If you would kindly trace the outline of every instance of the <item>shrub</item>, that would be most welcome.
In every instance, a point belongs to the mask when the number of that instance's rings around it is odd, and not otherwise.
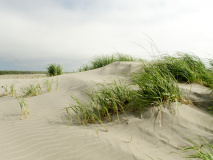
[[[63,74],[62,73],[62,69],[61,65],[57,64],[50,64],[47,68],[48,74],[50,76],[54,76]]]

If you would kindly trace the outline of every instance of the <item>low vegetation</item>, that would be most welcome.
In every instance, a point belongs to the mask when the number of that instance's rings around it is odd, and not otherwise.
[[[213,75],[211,71],[211,68],[206,67],[206,65],[198,56],[190,54],[184,53],[180,53],[176,55],[178,56],[166,56],[161,59],[154,62],[154,65],[159,67],[162,70],[166,69],[167,70],[175,77],[178,82],[191,83],[198,83],[205,86],[212,87],[213,81],[212,75],[213,77]]]
[[[10,87],[10,91],[8,90],[8,86],[7,85],[5,86],[0,87],[4,89],[4,93],[0,95],[0,97],[6,96],[11,94],[13,98],[14,95],[17,99],[17,94],[15,88],[14,89],[14,85],[13,83]]]
[[[62,69],[61,65],[57,64],[49,64],[47,68],[47,70],[48,76],[52,76],[61,75],[62,73]]]
[[[80,123],[86,124],[89,123],[102,122],[103,119],[110,121],[112,121],[112,118],[115,114],[119,121],[119,115],[120,113],[124,114],[128,111],[140,111],[146,108],[155,107],[159,107],[159,114],[161,110],[160,106],[165,103],[169,104],[172,102],[186,102],[178,86],[178,83],[198,83],[205,86],[212,87],[213,83],[213,75],[210,67],[206,67],[206,64],[198,57],[194,55],[190,54],[183,53],[179,53],[175,56],[165,56],[159,59],[148,62],[144,62],[141,69],[138,73],[134,73],[131,77],[132,81],[132,85],[127,85],[121,82],[117,83],[116,81],[112,84],[97,84],[97,90],[93,91],[87,91],[86,93],[90,100],[90,104],[84,104],[79,100],[73,97],[76,103],[76,104],[66,108],[67,114],[68,112],[70,117],[71,115],[70,109],[74,111],[78,118]],[[81,71],[98,68],[118,60],[118,59],[123,60],[135,61],[132,57],[127,56],[126,58],[118,55],[116,55],[120,58],[115,58],[111,56],[98,57],[92,61],[91,66],[87,66],[83,69],[79,69]],[[135,90],[130,88],[138,88]],[[209,64],[212,66],[212,63]]]
[[[21,118],[23,121],[23,115],[25,115],[26,120],[29,113],[29,109],[27,101],[22,97],[21,98],[18,102],[20,106],[21,110]]]
[[[190,152],[190,155],[184,158],[190,159],[194,159],[209,160],[213,160],[213,144],[212,144],[208,142],[203,138],[199,138],[199,143],[196,143],[189,139],[188,139],[191,144],[192,145],[188,147],[184,147],[183,150],[183,152]]]
[[[23,88],[22,89],[23,94],[24,92],[24,96],[28,97],[35,96],[36,96],[42,93],[42,90],[40,84],[39,83],[36,85],[32,84],[31,83],[29,87]]]
[[[105,66],[114,62],[121,61],[142,61],[142,59],[133,57],[130,55],[122,54],[118,53],[113,55],[98,56],[93,59],[90,63],[91,64],[85,65],[84,64],[81,68],[80,66],[79,72],[86,71],[98,68]]]
[[[114,81],[114,83],[108,84],[97,84],[97,90],[93,91],[88,91],[85,93],[89,96],[90,100],[89,104],[82,103],[77,99],[73,97],[72,97],[76,104],[73,104],[66,108],[68,114],[70,118],[71,116],[69,109],[73,110],[76,114],[78,118],[80,124],[83,123],[83,124],[100,122],[103,126],[102,120],[105,119],[112,122],[112,118],[115,114],[119,122],[119,113],[124,113],[126,117],[126,121],[128,122],[128,119],[125,113],[126,110],[131,110],[126,106],[132,102],[134,94],[132,94],[132,92],[130,88],[127,84],[123,83],[120,82],[122,81]],[[72,121],[72,118],[69,119]]]
[[[162,70],[158,65],[146,64],[144,64],[141,71],[136,74],[132,75],[133,84],[139,87],[139,89],[137,92],[137,100],[139,101],[143,108],[148,107],[156,106],[160,106],[163,103],[167,102],[171,102],[182,101],[182,95],[180,90],[177,84],[177,82],[174,76],[166,68]]]
[[[46,72],[42,71],[0,71],[0,75],[14,74],[46,74]]]

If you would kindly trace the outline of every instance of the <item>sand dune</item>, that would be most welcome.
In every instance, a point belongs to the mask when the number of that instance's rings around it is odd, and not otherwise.
[[[105,132],[103,128],[100,124],[91,124],[87,126],[79,125],[75,125],[68,127],[64,108],[69,106],[73,101],[70,95],[77,97],[82,101],[87,102],[88,98],[83,92],[88,89],[93,89],[96,83],[101,83],[110,82],[117,78],[128,81],[127,75],[132,73],[140,69],[140,62],[116,62],[107,66],[94,70],[78,73],[66,74],[52,78],[50,77],[38,78],[24,78],[8,77],[0,78],[0,86],[9,86],[14,83],[18,95],[22,95],[21,88],[34,84],[40,83],[42,88],[43,93],[37,96],[26,98],[29,106],[30,113],[27,119],[21,120],[20,109],[17,99],[9,95],[0,97],[0,160],[76,160],[84,159],[93,160],[106,160],[110,159],[117,160],[125,159],[130,160],[136,159],[144,160],[151,159],[147,156],[157,159],[174,160],[184,159],[185,154],[180,151],[180,146],[186,146],[190,144],[186,138],[190,138],[196,141],[197,136],[202,136],[208,140],[213,139],[213,117],[205,109],[213,105],[211,101],[212,97],[209,95],[210,91],[205,87],[195,84],[192,85],[180,84],[180,87],[183,91],[185,95],[190,97],[194,105],[173,104],[176,112],[174,116],[174,110],[166,106],[162,106],[162,111],[161,118],[154,119],[153,114],[157,111],[154,109],[144,110],[141,117],[134,114],[128,114],[129,124],[126,124],[121,114],[121,124],[116,121],[104,124],[108,127],[109,132]],[[54,80],[53,92],[47,92],[44,85],[45,79]],[[0,87],[0,94],[4,94],[4,89]],[[55,86],[58,80],[58,88]],[[96,132],[98,129],[99,137]]]

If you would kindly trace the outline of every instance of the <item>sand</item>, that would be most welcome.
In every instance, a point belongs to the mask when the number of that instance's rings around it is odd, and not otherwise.
[[[105,123],[109,131],[105,132],[104,128],[99,124],[91,124],[86,126],[76,124],[68,127],[66,118],[66,112],[64,108],[69,106],[74,102],[70,96],[71,95],[86,103],[88,102],[88,98],[83,92],[89,89],[94,89],[96,83],[102,83],[111,82],[115,79],[119,78],[128,81],[127,75],[132,73],[140,69],[140,62],[116,62],[104,67],[89,71],[69,74],[53,77],[11,77],[11,76],[0,78],[0,86],[9,86],[13,83],[18,94],[22,95],[21,88],[34,84],[40,83],[44,93],[37,96],[26,98],[29,106],[29,115],[27,119],[21,120],[20,108],[17,99],[9,95],[0,97],[0,160],[79,160],[83,159],[92,160],[121,160],[125,159],[130,160],[136,159],[145,160],[150,159],[149,156],[155,159],[174,160],[180,160],[187,155],[180,150],[182,146],[186,146],[191,145],[187,138],[196,141],[198,136],[202,136],[208,140],[213,140],[213,118],[206,108],[212,106],[212,97],[208,88],[195,84],[192,85],[180,84],[180,88],[183,90],[184,94],[192,100],[194,105],[190,104],[186,105],[177,103],[172,104],[176,112],[174,115],[174,110],[167,106],[162,107],[161,117],[155,120],[152,115],[157,111],[155,109],[145,110],[140,116],[132,113],[128,114],[129,124],[125,123],[124,116],[121,115],[121,120],[120,124],[116,119],[109,123]],[[45,80],[53,80],[53,92],[48,92],[44,85]],[[0,88],[0,95],[5,92],[3,88]],[[56,86],[56,81],[58,81],[58,89]]]

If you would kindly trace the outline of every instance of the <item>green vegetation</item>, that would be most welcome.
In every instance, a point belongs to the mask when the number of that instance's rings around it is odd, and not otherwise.
[[[213,160],[213,145],[208,142],[203,138],[201,139],[200,137],[199,142],[200,140],[200,144],[198,144],[189,139],[188,138],[189,142],[193,145],[192,146],[186,147],[184,147],[183,151],[185,152],[189,152],[190,150],[191,154],[188,156],[184,158],[190,158],[190,159],[192,158],[204,160]]]
[[[167,102],[171,102],[182,101],[182,95],[180,90],[177,84],[175,77],[170,73],[168,69],[162,69],[156,65],[148,64],[144,64],[140,72],[137,73],[132,76],[132,81],[133,79],[135,86],[136,84],[139,88],[139,89],[137,93],[138,97],[137,98],[140,103],[142,106],[142,108],[146,107],[159,106],[164,103]]]
[[[21,118],[23,121],[23,115],[24,113],[26,120],[27,118],[28,113],[29,115],[29,108],[27,103],[25,99],[22,97],[20,101],[17,102],[19,103],[21,110]]]
[[[39,83],[36,85],[32,84],[28,87],[24,88],[22,88],[22,92],[24,93],[24,96],[31,96],[29,97],[33,96],[36,96],[40,94],[41,92],[42,94],[42,90],[40,84]]]
[[[47,88],[47,91],[50,92],[52,91],[53,79],[51,80],[46,79],[44,83]]]
[[[48,75],[51,76],[61,75],[62,73],[62,69],[61,65],[57,64],[50,64],[47,68]]]
[[[105,66],[114,62],[121,61],[142,61],[142,59],[132,57],[132,56],[124,54],[117,53],[117,54],[112,55],[98,56],[93,59],[90,63],[89,65],[82,65],[84,66],[80,67],[79,72],[86,71],[98,68]]]
[[[10,94],[12,94],[12,98],[15,94],[16,99],[17,98],[17,94],[15,88],[14,89],[14,85],[13,83],[10,87],[10,93],[8,90],[8,86],[7,85],[5,86],[0,87],[5,89],[4,90],[5,92],[4,93],[0,95],[0,97],[6,96]]]
[[[144,62],[142,66],[140,71],[131,76],[132,84],[130,85],[125,84],[119,81],[119,83],[115,81],[113,84],[97,84],[97,90],[93,91],[87,91],[86,93],[90,100],[90,104],[85,104],[81,102],[77,99],[73,97],[77,105],[72,105],[66,109],[67,113],[71,116],[69,109],[73,110],[77,115],[80,123],[86,124],[89,123],[102,122],[103,119],[110,121],[112,120],[112,116],[116,115],[118,121],[120,112],[124,114],[128,111],[140,111],[146,108],[155,107],[159,107],[159,114],[161,110],[161,107],[164,103],[169,104],[172,102],[179,102],[184,103],[186,102],[182,95],[177,83],[198,83],[209,87],[213,87],[213,73],[210,67],[206,67],[205,63],[198,57],[194,55],[190,54],[183,53],[179,53],[175,56],[165,56],[159,59],[148,62]],[[91,62],[91,66],[86,66],[79,71],[81,71],[98,68],[113,62],[121,60],[130,61],[134,61],[135,59],[118,54],[114,56],[108,56],[98,57]],[[212,60],[210,62],[210,66],[213,66]],[[138,88],[135,90],[131,89],[133,88]]]
[[[162,70],[166,69],[167,70],[175,77],[178,82],[191,83],[198,83],[209,87],[213,87],[213,72],[211,72],[210,68],[207,68],[203,61],[198,57],[194,55],[185,53],[178,53],[176,57],[172,56],[166,56],[159,60],[153,63],[155,63],[154,65],[158,66]]]
[[[104,126],[102,122],[103,118],[107,119],[108,121],[112,121],[112,116],[116,115],[118,120],[119,120],[119,118],[118,114],[121,112],[125,114],[125,110],[127,109],[127,104],[131,103],[134,95],[128,85],[125,84],[120,81],[116,82],[115,80],[114,83],[110,84],[102,85],[104,84],[97,84],[98,89],[92,92],[90,90],[85,93],[89,96],[90,100],[90,104],[89,105],[82,103],[80,103],[78,99],[72,97],[76,104],[70,105],[70,107],[67,107],[66,110],[70,118],[71,115],[68,109],[72,109],[76,114],[78,118],[80,124],[94,123],[99,122]],[[128,122],[128,119],[126,115],[126,119]],[[69,119],[72,121],[72,118]],[[105,126],[106,132],[107,130]]]
[[[0,75],[14,74],[46,74],[46,72],[42,71],[0,71]]]
[[[11,93],[13,98],[14,94],[17,100],[17,95],[16,91],[14,87],[14,85],[13,83],[10,87],[10,95]]]

